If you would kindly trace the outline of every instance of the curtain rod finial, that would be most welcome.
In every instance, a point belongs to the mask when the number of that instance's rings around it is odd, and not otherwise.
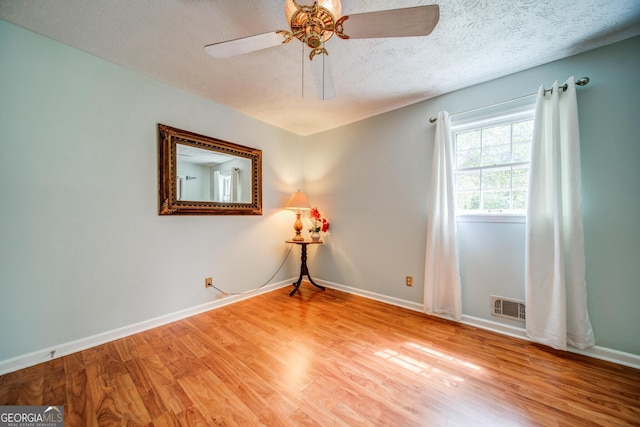
[[[437,120],[437,118],[435,117],[430,117],[429,120],[430,123],[432,124],[436,122]]]
[[[582,77],[575,83],[580,86],[584,86],[588,84],[590,80],[589,77]]]

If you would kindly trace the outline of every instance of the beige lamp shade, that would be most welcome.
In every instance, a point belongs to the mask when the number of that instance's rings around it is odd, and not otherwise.
[[[288,202],[286,206],[287,209],[296,210],[310,210],[311,208],[309,203],[305,194],[298,189],[292,196]]]
[[[305,194],[299,190],[293,194],[286,206],[287,209],[296,210],[296,220],[294,224],[294,229],[296,233],[291,240],[294,241],[304,241],[301,231],[303,227],[301,220],[301,210],[310,210],[311,207],[307,199]]]

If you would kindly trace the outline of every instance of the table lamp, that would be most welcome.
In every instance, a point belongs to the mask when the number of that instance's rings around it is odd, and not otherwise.
[[[301,210],[310,210],[311,207],[304,193],[303,193],[298,189],[292,196],[286,205],[286,209],[295,210],[296,212],[296,220],[294,224],[294,228],[296,232],[295,236],[290,240],[295,241],[304,241],[304,237],[300,234],[303,227],[301,220]]]

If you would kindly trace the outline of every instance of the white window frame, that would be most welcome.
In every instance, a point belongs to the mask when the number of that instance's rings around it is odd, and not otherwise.
[[[505,106],[502,104],[480,111],[476,110],[470,113],[465,113],[452,117],[451,136],[454,152],[454,163],[456,152],[456,134],[462,132],[528,120],[533,120],[535,111],[534,100],[529,100],[519,99],[517,105],[509,105]],[[467,211],[463,212],[456,210],[456,220],[459,222],[491,222],[522,223],[526,222],[526,212],[522,211],[470,212]],[[456,173],[458,168],[454,165]],[[527,164],[530,162],[525,162],[522,164]]]

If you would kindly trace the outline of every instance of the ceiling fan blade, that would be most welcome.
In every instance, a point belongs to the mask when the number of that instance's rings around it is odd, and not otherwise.
[[[439,18],[439,5],[427,5],[422,6],[349,15],[343,24],[343,31],[344,35],[354,39],[367,38],[401,37],[416,36],[425,36],[430,34],[438,22]]]
[[[226,58],[272,47],[282,44],[284,40],[283,35],[276,32],[270,32],[262,34],[212,44],[205,46],[206,53],[215,58]]]
[[[317,92],[320,99],[327,100],[336,96],[336,91],[333,80],[330,65],[329,56],[326,54],[317,54],[311,60],[311,67]]]

